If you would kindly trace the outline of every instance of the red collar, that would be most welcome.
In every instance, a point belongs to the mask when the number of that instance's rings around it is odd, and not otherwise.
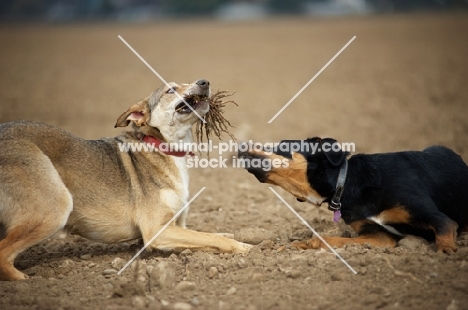
[[[145,135],[140,139],[146,143],[150,144],[157,148],[160,152],[169,155],[177,157],[183,157],[187,155],[193,156],[196,155],[192,152],[176,151],[163,151],[159,149],[160,143],[166,143],[152,136]]]

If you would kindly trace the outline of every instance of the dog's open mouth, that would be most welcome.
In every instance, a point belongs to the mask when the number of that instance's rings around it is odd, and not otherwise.
[[[181,114],[188,114],[192,112],[197,109],[199,105],[207,101],[208,97],[204,95],[190,95],[184,97],[185,102],[183,101],[178,104],[175,109],[175,111]]]

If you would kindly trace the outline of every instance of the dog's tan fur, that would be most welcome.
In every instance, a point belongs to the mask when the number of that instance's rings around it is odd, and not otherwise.
[[[91,141],[78,138],[58,128],[40,123],[20,121],[0,125],[0,222],[5,232],[4,237],[0,242],[0,280],[20,280],[28,277],[13,266],[16,256],[25,249],[49,237],[63,227],[74,233],[95,241],[110,243],[142,238],[145,244],[187,203],[189,195],[188,188],[188,173],[185,163],[185,157],[177,157],[156,152],[121,152],[117,143],[126,142],[142,143],[138,138],[142,135],[150,135],[167,142],[192,142],[191,126],[199,119],[194,113],[177,113],[174,108],[181,102],[180,98],[166,86],[162,86],[145,99],[132,106],[117,119],[116,127],[125,126],[132,122],[134,130],[117,137]],[[185,229],[186,211],[180,217],[159,235],[149,247],[163,250],[190,249],[236,253],[248,253],[249,245],[218,235]],[[209,83],[204,79],[190,84],[177,85],[171,82],[171,87],[182,96],[193,94],[209,96]],[[202,101],[194,108],[201,117],[209,110],[208,101]]]

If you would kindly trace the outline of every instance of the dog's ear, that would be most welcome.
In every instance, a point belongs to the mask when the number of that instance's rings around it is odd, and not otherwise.
[[[309,143],[321,144],[322,143],[322,139],[319,137],[310,137],[312,138],[308,138],[305,140]]]
[[[344,152],[342,151],[340,146],[335,139],[329,138],[325,138],[321,140],[321,149],[323,153],[327,159],[333,166],[337,166],[341,165],[341,164],[345,158],[345,157],[350,154],[348,152]]]
[[[145,126],[150,117],[150,111],[148,102],[148,98],[147,98],[140,101],[133,105],[117,119],[116,123],[114,127],[126,127],[132,121],[138,126]]]

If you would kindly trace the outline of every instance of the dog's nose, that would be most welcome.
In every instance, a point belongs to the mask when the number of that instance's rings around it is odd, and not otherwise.
[[[248,155],[248,151],[247,153],[249,147],[247,143],[245,142],[241,142],[238,146],[238,154],[239,158],[243,157],[244,155]]]
[[[204,79],[199,79],[201,80],[196,81],[196,84],[200,86],[200,87],[205,89],[209,87],[210,84],[208,80]]]

